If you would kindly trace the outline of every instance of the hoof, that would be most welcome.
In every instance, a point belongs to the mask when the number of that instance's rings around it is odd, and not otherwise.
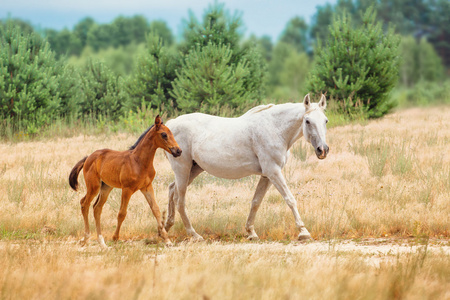
[[[307,241],[312,240],[312,238],[310,234],[299,234],[298,239],[300,241]]]
[[[87,246],[89,238],[87,238],[83,237],[80,241],[79,243],[81,247]]]
[[[204,238],[202,236],[199,235],[191,237],[190,241],[193,242],[203,242],[204,240]]]
[[[258,241],[259,239],[260,238],[256,235],[249,235],[247,238],[248,240],[253,241]]]
[[[107,251],[113,249],[105,244],[99,244],[99,245],[101,249],[101,251]]]
[[[166,241],[165,243],[165,247],[169,247],[168,248],[175,246],[174,245],[171,241]]]

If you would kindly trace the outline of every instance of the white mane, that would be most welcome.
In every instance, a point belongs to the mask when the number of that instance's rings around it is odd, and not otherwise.
[[[269,104],[265,105],[260,105],[253,108],[247,111],[244,115],[246,115],[258,113],[265,110],[269,109],[274,106],[276,106],[273,104]]]

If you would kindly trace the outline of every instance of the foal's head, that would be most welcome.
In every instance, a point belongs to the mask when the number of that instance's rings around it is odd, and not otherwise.
[[[308,93],[304,99],[305,113],[303,117],[303,134],[306,140],[311,143],[315,150],[316,155],[320,159],[325,159],[329,151],[329,148],[326,143],[326,124],[328,120],[324,113],[324,109],[326,108],[326,99],[323,93],[319,103],[311,103],[310,98]]]
[[[153,140],[156,145],[170,153],[175,157],[181,156],[182,151],[176,141],[170,129],[163,124],[162,120],[158,115],[155,119],[155,123],[153,129],[152,127],[153,133]]]

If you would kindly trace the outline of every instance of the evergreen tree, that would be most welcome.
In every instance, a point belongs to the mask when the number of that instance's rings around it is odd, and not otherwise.
[[[286,58],[292,53],[297,51],[296,50],[293,45],[282,42],[278,42],[275,46],[272,53],[272,59],[268,66],[268,82],[271,90],[282,83],[280,83],[281,74],[285,65]]]
[[[432,45],[422,38],[419,43],[411,35],[407,37],[403,37],[400,46],[402,59],[400,67],[400,82],[405,86],[412,86],[421,80],[424,81],[441,81],[444,77],[444,68],[440,58],[437,54]]]
[[[222,49],[229,49],[230,53],[230,58],[226,60],[228,65],[232,70],[236,70],[244,66],[247,68],[248,74],[239,78],[243,81],[242,86],[248,89],[253,89],[250,93],[256,98],[252,100],[260,100],[264,98],[265,92],[264,82],[266,81],[266,65],[265,61],[259,52],[256,42],[240,43],[242,35],[240,29],[242,22],[240,16],[236,14],[231,17],[224,9],[224,5],[215,3],[209,6],[204,15],[202,23],[198,22],[193,14],[190,15],[190,19],[186,26],[184,34],[185,41],[181,45],[180,50],[186,60],[188,55],[192,61],[194,55],[190,52],[199,53],[203,53],[202,55],[212,54],[213,45],[216,46],[217,51],[226,51]],[[191,60],[188,64],[186,61],[184,66],[193,64]],[[208,47],[208,50],[202,51],[202,47]],[[181,95],[180,91],[171,95]],[[210,58],[211,62],[215,59]],[[223,94],[218,92],[217,95]],[[234,104],[228,103],[233,106]]]
[[[149,32],[155,33],[159,36],[160,36],[165,46],[171,46],[174,42],[174,38],[172,33],[170,29],[164,21],[160,21],[156,20],[151,22],[149,28]]]
[[[388,112],[395,104],[389,101],[388,94],[397,82],[398,76],[399,58],[398,51],[399,37],[390,30],[387,34],[383,34],[381,22],[375,24],[376,13],[370,7],[363,16],[363,27],[352,28],[350,19],[345,15],[336,19],[330,27],[330,37],[324,47],[320,43],[316,49],[315,66],[311,73],[308,89],[317,93],[322,92],[338,100],[345,112],[350,112],[360,104],[366,110],[369,117],[379,117]]]
[[[176,107],[176,103],[173,103],[172,98],[169,93],[172,89],[171,83],[174,79],[176,75],[175,70],[179,61],[163,44],[162,39],[156,33],[150,33],[147,39],[147,52],[143,55],[139,57],[135,69],[126,86],[126,90],[128,95],[128,99],[126,105],[128,109],[136,110],[136,108],[140,107],[142,102],[151,107],[156,109],[173,111]]]
[[[84,48],[87,44],[88,33],[93,26],[95,25],[95,21],[92,18],[88,17],[83,19],[78,23],[74,26],[73,33],[79,40],[81,44],[81,47]]]
[[[61,82],[67,83],[68,78],[63,76],[64,68],[56,62],[55,55],[50,49],[49,44],[36,34],[23,34],[21,28],[10,23],[0,29],[0,115],[3,119],[10,118],[25,128],[30,133],[35,133],[37,128],[48,123],[61,112],[62,94],[64,94],[64,103],[73,103],[77,95],[75,90],[61,91]]]
[[[81,88],[83,96],[81,102],[81,113],[85,114],[102,115],[107,115],[113,119],[117,119],[122,114],[123,98],[121,91],[122,82],[120,77],[116,76],[103,62],[89,60],[81,76]]]
[[[306,23],[303,18],[295,17],[288,21],[288,22],[282,34],[281,33],[280,41],[294,46],[298,52],[304,52],[308,50],[308,37],[307,35],[308,27]]]
[[[243,79],[250,74],[246,59],[236,64],[231,64],[232,52],[229,46],[221,45],[217,45],[211,42],[203,47],[199,46],[191,51],[186,57],[181,72],[177,72],[177,77],[174,82],[172,96],[176,98],[179,107],[186,112],[192,112],[198,110],[200,106],[207,111],[213,108],[226,105],[236,109],[244,104],[251,103],[256,99],[255,89],[245,86],[246,81]]]

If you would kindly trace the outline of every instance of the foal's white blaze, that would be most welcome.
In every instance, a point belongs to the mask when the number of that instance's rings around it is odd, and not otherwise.
[[[183,115],[167,123],[174,136],[183,152],[179,158],[168,157],[175,174],[175,182],[169,186],[169,211],[166,227],[167,232],[174,223],[175,207],[177,207],[188,234],[192,235],[195,239],[203,239],[193,228],[185,211],[185,195],[187,187],[200,173],[204,171],[221,178],[235,179],[255,174],[261,176],[252,203],[246,226],[250,238],[257,238],[254,228],[254,221],[256,213],[267,190],[272,183],[278,190],[292,211],[297,226],[300,232],[299,239],[310,238],[310,235],[299,215],[296,200],[290,191],[282,174],[282,169],[286,163],[289,150],[296,141],[303,136],[311,143],[320,159],[325,158],[329,150],[326,141],[326,117],[323,111],[326,106],[326,100],[323,95],[319,103],[311,103],[309,95],[306,95],[302,103],[289,103],[277,105],[266,105],[255,107],[240,117],[236,118],[224,118],[198,113]]]

